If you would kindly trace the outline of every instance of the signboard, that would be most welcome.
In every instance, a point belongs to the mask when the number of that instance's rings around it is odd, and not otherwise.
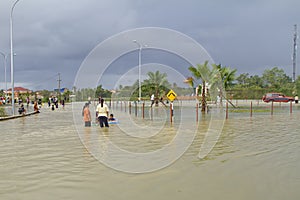
[[[167,95],[167,97],[170,101],[174,101],[176,98],[177,94],[172,90],[170,90]]]

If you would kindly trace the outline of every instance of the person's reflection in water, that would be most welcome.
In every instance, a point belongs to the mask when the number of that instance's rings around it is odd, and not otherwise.
[[[90,155],[91,141],[91,128],[87,127],[85,128],[84,129],[84,136],[83,141],[84,139],[83,143],[85,148],[84,155],[88,154],[88,156],[92,156]]]
[[[98,145],[100,145],[96,148],[99,148],[100,152],[99,150],[100,154],[96,156],[101,159],[99,160],[103,160],[102,161],[107,159],[108,157],[107,153],[108,151],[109,146],[108,146],[110,142],[109,133],[109,128],[104,128],[100,130],[102,131],[101,132],[98,138]]]

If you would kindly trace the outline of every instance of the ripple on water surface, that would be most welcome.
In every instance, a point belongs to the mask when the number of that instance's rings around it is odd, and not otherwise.
[[[71,106],[54,111],[44,108],[40,114],[24,118],[0,122],[1,129],[0,140],[0,199],[84,199],[102,199],[160,199],[189,199],[193,198],[214,199],[297,199],[300,195],[298,188],[300,187],[300,156],[299,152],[300,136],[299,113],[295,111],[292,115],[278,114],[271,116],[262,115],[251,117],[232,117],[225,121],[223,130],[213,150],[203,160],[197,157],[210,123],[210,117],[200,119],[198,127],[193,118],[189,121],[185,130],[186,135],[193,134],[196,128],[196,135],[191,145],[182,157],[169,166],[153,173],[136,175],[119,172],[107,167],[92,156],[88,145],[98,148],[104,136],[114,144],[128,151],[141,153],[160,149],[170,142],[176,134],[176,130],[179,126],[178,121],[172,127],[167,123],[157,123],[160,127],[155,135],[148,138],[137,138],[125,133],[117,126],[112,126],[105,131],[97,126],[89,128],[90,132],[77,133],[73,118]],[[155,125],[155,123],[146,122],[144,126]],[[82,130],[86,130],[81,126]]]

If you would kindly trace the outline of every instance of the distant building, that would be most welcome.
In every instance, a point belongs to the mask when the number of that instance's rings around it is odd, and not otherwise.
[[[18,98],[18,95],[21,94],[32,94],[33,91],[22,87],[14,87],[14,94],[15,98]],[[12,88],[10,88],[7,90],[7,94],[11,96],[12,92]]]
[[[20,95],[25,95],[27,94],[32,95],[33,91],[23,87],[14,87],[14,97],[15,101],[17,99],[19,99]],[[7,91],[8,99],[10,99],[12,95],[12,88],[9,88]]]
[[[55,92],[59,92],[60,91],[60,93],[64,93],[68,91],[68,89],[66,88],[62,88],[59,90],[60,89],[54,89]]]

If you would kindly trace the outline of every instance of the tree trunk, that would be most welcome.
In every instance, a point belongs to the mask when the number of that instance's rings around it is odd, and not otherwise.
[[[220,102],[219,102],[221,107],[223,107],[223,94],[222,89],[221,87],[219,94],[220,98]]]
[[[159,92],[157,84],[155,87],[155,106],[158,106],[159,98]]]

